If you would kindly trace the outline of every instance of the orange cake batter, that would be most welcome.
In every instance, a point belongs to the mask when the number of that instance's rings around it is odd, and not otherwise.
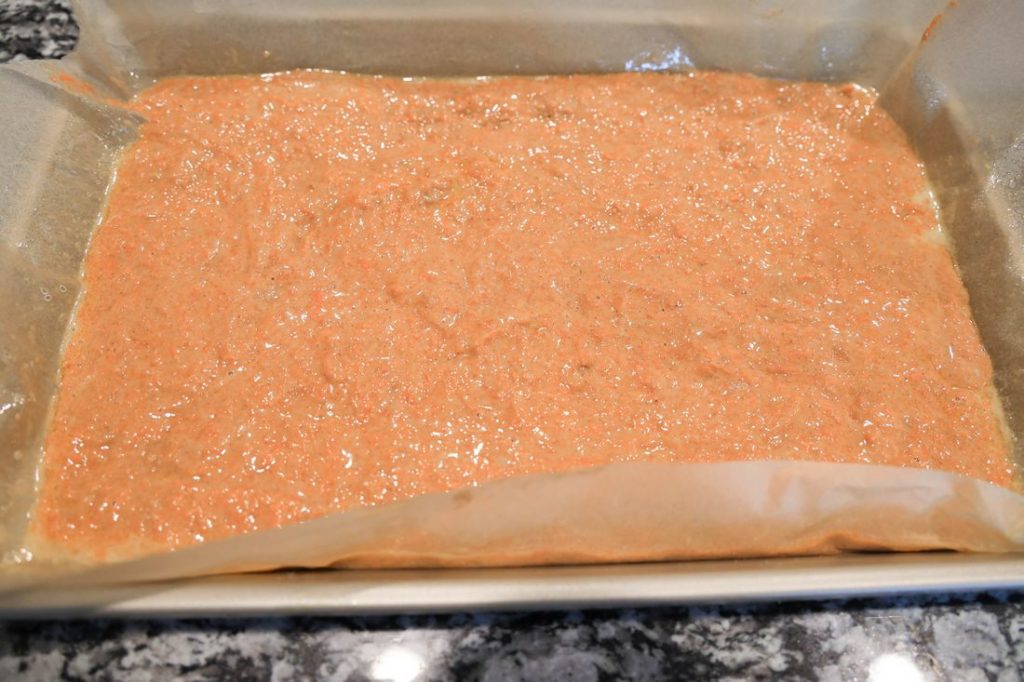
[[[299,71],[282,75],[168,79],[141,94],[132,106],[146,118],[138,141],[126,153],[85,265],[85,292],[65,357],[33,528],[40,544],[75,555],[107,558],[191,543],[518,474],[560,471],[618,461],[812,460],[931,467],[1009,484],[1012,464],[991,391],[992,373],[928,197],[925,175],[898,128],[863,89],[712,73],[418,81]]]

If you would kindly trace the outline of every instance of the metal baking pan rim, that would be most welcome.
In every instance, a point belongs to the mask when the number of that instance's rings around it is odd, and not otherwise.
[[[614,565],[487,569],[329,570],[221,576],[147,584],[29,590],[0,596],[0,618],[184,617],[189,616],[220,617],[252,615],[359,615],[494,610],[533,610],[789,600],[807,600],[932,592],[1024,589],[1024,554],[960,554],[949,552],[894,554],[848,554],[835,556]]]

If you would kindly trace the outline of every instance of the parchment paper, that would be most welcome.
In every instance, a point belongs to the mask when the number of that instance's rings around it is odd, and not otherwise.
[[[33,561],[21,537],[34,497],[39,449],[56,383],[60,352],[81,287],[80,266],[123,145],[130,143],[137,121],[115,105],[163,75],[249,73],[308,67],[421,76],[720,68],[780,77],[855,82],[881,89],[883,104],[905,128],[928,170],[983,339],[995,363],[997,386],[1015,438],[1014,458],[1020,463],[1024,429],[1024,102],[1024,55],[1017,43],[1024,26],[1024,6],[1012,0],[978,0],[945,10],[937,1],[820,3],[804,0],[765,2],[568,2],[553,8],[533,2],[349,3],[324,0],[83,0],[75,6],[84,37],[76,53],[65,62],[0,68],[0,537],[6,584],[61,575],[61,581],[120,582],[291,566],[489,566],[829,553],[850,550],[1024,551],[1024,495],[942,472],[872,466],[776,462],[713,464],[621,464],[560,475],[515,478],[466,490],[348,513],[67,576],[68,567]],[[60,78],[69,74],[90,86],[90,94]]]

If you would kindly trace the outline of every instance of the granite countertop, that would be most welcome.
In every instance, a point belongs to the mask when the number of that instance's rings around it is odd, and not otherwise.
[[[0,626],[0,679],[130,679],[134,680],[319,679],[358,680],[560,680],[665,679],[764,680],[768,679],[903,682],[919,680],[1018,681],[1024,670],[1024,595],[1001,594],[841,602],[525,614],[493,614],[375,618],[320,618],[14,623]]]
[[[74,47],[78,37],[78,29],[67,0],[0,0],[0,62],[15,61],[26,59],[57,58],[64,56]]]
[[[468,679],[503,680],[530,679],[587,680],[616,679],[792,679],[896,681],[955,680],[1014,682],[1024,678],[1024,593],[945,595],[834,602],[690,607],[607,611],[455,615],[378,618],[290,618],[0,622],[0,680],[106,679],[157,680],[307,679],[316,678],[361,680]],[[28,58],[60,58],[72,48],[79,32],[65,0],[0,0],[0,62]]]

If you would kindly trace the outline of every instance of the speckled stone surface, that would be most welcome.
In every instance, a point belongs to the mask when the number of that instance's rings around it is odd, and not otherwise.
[[[1015,682],[1024,678],[1024,593],[975,595],[950,595],[866,601],[529,614],[483,614],[427,617],[31,622],[0,623],[0,680],[260,680],[321,679],[344,680],[606,680],[627,679],[804,680],[892,682],[931,680]],[[73,46],[79,32],[67,4],[61,0],[0,0],[0,60],[64,56]]]
[[[1024,670],[1024,595],[1001,595],[921,597],[879,601],[526,614],[497,614],[420,617],[10,623],[0,626],[0,679],[250,680],[328,679],[347,680],[685,680],[809,680],[891,682],[934,680],[1013,682],[1020,680]]]
[[[0,0],[0,62],[42,58],[59,58],[68,53],[74,46],[78,37],[78,27],[73,18],[69,4],[66,0]]]

